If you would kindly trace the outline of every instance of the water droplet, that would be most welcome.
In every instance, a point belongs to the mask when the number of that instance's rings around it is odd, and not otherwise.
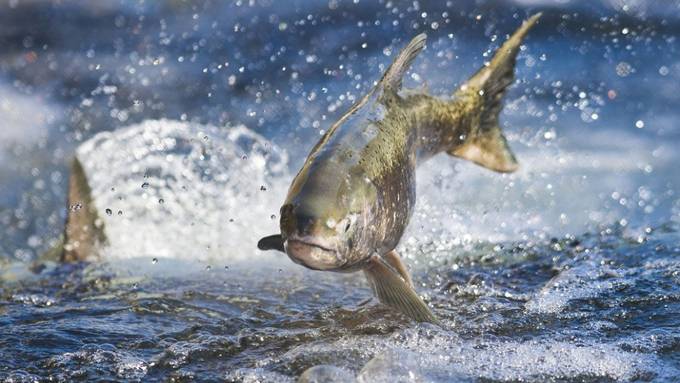
[[[152,264],[156,264],[158,263],[158,259],[157,258],[153,258],[152,260]]]
[[[108,208],[105,210],[105,211],[108,216],[111,216],[112,214],[112,210]]]
[[[211,271],[212,267],[211,265],[207,265],[205,269],[207,270],[205,271]]]
[[[164,202],[164,198],[163,200],[162,198],[158,200],[159,204],[164,204],[165,200]]]
[[[274,214],[273,214],[269,217],[273,220],[276,219],[276,215]]]
[[[120,209],[117,213],[119,216],[122,215],[123,215],[122,209],[121,211]]]
[[[633,72],[633,68],[632,67],[629,63],[625,62],[621,62],[616,65],[616,66],[615,70],[618,76],[623,77],[625,77],[629,75]]]
[[[224,266],[225,271],[226,270],[229,270],[229,266]]]
[[[149,187],[149,183],[148,182],[144,182],[141,186],[143,189],[147,189]]]
[[[260,189],[261,191],[265,191],[268,189],[263,185],[261,185]]]
[[[644,128],[645,124],[644,125],[644,121],[640,120],[637,120],[635,123],[636,128],[640,129]]]

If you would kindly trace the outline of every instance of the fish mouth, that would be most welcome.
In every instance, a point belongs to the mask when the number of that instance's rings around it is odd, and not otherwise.
[[[331,270],[340,267],[342,263],[338,256],[338,251],[325,242],[313,237],[294,237],[288,239],[285,243],[285,249],[287,254],[294,262],[315,270]]]

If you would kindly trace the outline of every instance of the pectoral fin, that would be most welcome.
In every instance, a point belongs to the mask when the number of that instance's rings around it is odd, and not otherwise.
[[[374,293],[380,301],[382,303],[396,309],[415,321],[420,322],[428,322],[437,324],[438,320],[423,301],[400,275],[398,271],[394,270],[382,257],[375,255],[370,260],[368,265],[364,270]]]
[[[281,235],[277,234],[278,235],[271,235],[263,238],[259,240],[257,245],[260,250],[277,250],[283,252],[285,252],[283,239]]]
[[[405,265],[404,264],[399,255],[394,249],[383,256],[383,259],[399,273],[404,280],[412,289],[414,288],[412,280]]]

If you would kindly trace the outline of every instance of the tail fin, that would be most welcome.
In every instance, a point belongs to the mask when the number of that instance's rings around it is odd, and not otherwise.
[[[541,12],[530,17],[497,51],[489,65],[482,68],[463,85],[457,94],[472,92],[481,95],[481,114],[479,120],[479,127],[474,135],[467,140],[464,144],[452,150],[449,154],[469,160],[487,168],[500,172],[513,172],[518,168],[518,164],[502,133],[498,122],[498,118],[502,105],[502,99],[507,89],[512,83],[514,79],[514,70],[516,59],[521,43],[531,28],[540,17]]]
[[[98,216],[93,200],[90,187],[80,161],[76,158],[72,161],[68,190],[68,208],[64,238],[63,251],[61,260],[65,262],[82,261],[97,255],[97,247],[107,242],[103,229],[103,223]]]

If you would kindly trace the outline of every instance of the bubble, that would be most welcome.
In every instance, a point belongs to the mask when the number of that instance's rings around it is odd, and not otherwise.
[[[633,69],[631,65],[629,63],[625,62],[621,62],[616,65],[616,66],[615,70],[618,76],[622,77],[626,77],[630,75],[632,73]]]

